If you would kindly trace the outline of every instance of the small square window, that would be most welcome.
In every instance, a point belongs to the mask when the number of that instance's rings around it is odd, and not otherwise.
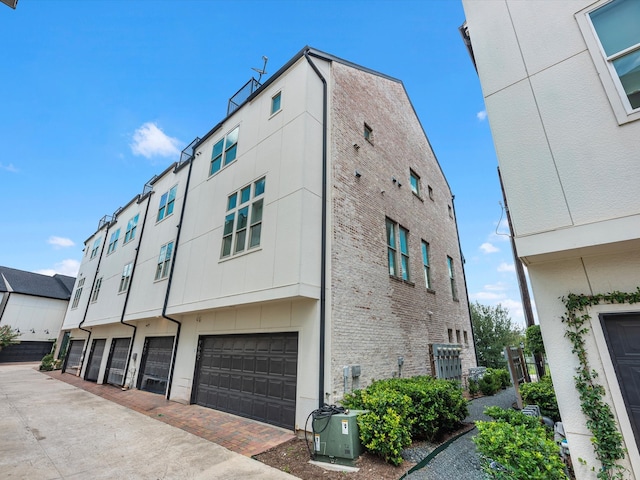
[[[373,131],[371,127],[365,123],[364,126],[364,138],[371,143],[373,143]]]
[[[281,110],[281,92],[278,92],[273,98],[272,96],[271,107],[271,113],[272,115]]]

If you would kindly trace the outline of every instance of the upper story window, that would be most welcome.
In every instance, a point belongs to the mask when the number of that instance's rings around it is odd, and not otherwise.
[[[114,232],[113,232],[110,238],[109,244],[108,246],[107,255],[111,253],[116,250],[117,245],[120,232],[120,229],[118,229]]]
[[[281,92],[279,92],[274,96],[272,97],[271,104],[271,115],[272,115],[281,110]]]
[[[127,227],[123,243],[127,243],[135,238],[136,228],[137,230],[137,225],[139,217],[139,213],[137,215],[130,219],[127,224]]]
[[[406,281],[410,281],[409,260],[408,237],[409,231],[391,220],[387,218],[386,223],[386,229],[388,260],[389,275],[399,277]]]
[[[222,258],[259,246],[261,239],[261,232],[266,178],[264,177],[228,196],[227,204],[227,212],[224,225],[221,254]]]
[[[627,100],[632,110],[640,108],[640,2],[636,0],[614,0],[593,11],[589,15],[610,70]]]
[[[84,283],[85,283],[85,278],[83,277],[78,280],[78,282],[75,293],[71,308],[74,309],[78,307],[79,301],[81,297],[82,292]]]
[[[412,170],[410,170],[410,184],[412,192],[419,197],[421,196],[420,187],[420,177]]]
[[[91,299],[91,302],[94,303],[97,301],[101,287],[103,277],[99,277],[96,281]]]
[[[431,289],[430,263],[429,258],[429,245],[426,241],[422,241],[422,256],[424,273],[426,288]]]
[[[173,242],[169,242],[161,247],[160,253],[158,258],[155,276],[155,280],[162,279],[167,277],[169,273],[169,269],[171,262],[174,244]]]
[[[213,146],[210,170],[210,176],[217,172],[223,167],[234,161],[236,158],[239,127],[236,127]]]
[[[92,259],[97,255],[101,242],[101,237],[94,241],[93,246],[91,252],[90,259]]]
[[[365,123],[364,126],[364,138],[371,143],[373,143],[373,131],[371,127]]]
[[[452,297],[454,300],[458,300],[457,288],[456,283],[455,271],[453,259],[447,255],[447,264],[451,287]]]
[[[129,263],[124,266],[119,286],[118,293],[125,292],[128,288],[130,283],[132,271],[133,263]]]
[[[172,187],[169,191],[163,194],[160,199],[158,212],[157,217],[158,222],[165,218],[173,213],[177,191],[177,185]]]

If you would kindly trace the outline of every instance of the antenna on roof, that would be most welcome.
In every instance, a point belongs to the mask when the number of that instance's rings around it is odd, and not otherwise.
[[[258,73],[259,73],[259,77],[257,81],[260,82],[262,75],[266,74],[266,66],[268,61],[268,57],[266,56],[262,56],[262,58],[264,62],[263,68],[261,69],[255,68],[257,67],[252,67],[252,69]]]

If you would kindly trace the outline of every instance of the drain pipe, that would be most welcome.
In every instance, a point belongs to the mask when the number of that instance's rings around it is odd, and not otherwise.
[[[136,336],[137,330],[137,326],[125,322],[124,320],[125,314],[129,299],[134,276],[136,268],[140,249],[149,208],[151,195],[155,192],[151,191],[147,193],[147,204],[141,226],[138,243],[135,249],[135,255],[129,282],[129,286],[126,293],[120,321],[121,324],[131,327],[133,331],[124,371],[122,387],[124,387],[126,383],[127,372],[129,371],[130,362],[131,358],[131,354]],[[138,203],[143,199],[140,196]]]
[[[95,287],[99,272],[101,262],[103,257],[104,247],[108,241],[107,238],[111,223],[109,222],[105,231],[105,239],[102,245],[95,274],[89,294],[89,301],[87,301],[87,305],[84,313],[82,321],[79,323],[78,328],[83,331],[88,332],[88,336],[83,351],[81,358],[80,364],[78,369],[77,376],[80,376],[80,373],[82,370],[86,356],[87,349],[92,335],[92,331],[84,328],[82,326],[85,321],[87,317],[90,304],[90,297]]]
[[[189,161],[189,169],[187,177],[183,202],[179,222],[177,226],[178,230],[176,237],[172,260],[162,312],[162,317],[177,324],[177,329],[173,347],[172,360],[168,378],[168,385],[165,399],[169,399],[171,394],[172,384],[176,361],[177,349],[181,331],[181,322],[175,319],[170,317],[166,314],[175,266],[179,247],[179,242],[186,206],[193,163],[195,155]],[[179,167],[177,165],[175,172]]]
[[[322,144],[322,180],[321,249],[320,308],[320,330],[319,353],[319,409],[325,404],[324,393],[325,371],[326,315],[326,278],[327,242],[326,238],[327,232],[327,138],[327,104],[328,100],[327,91],[327,83],[324,77],[310,57],[310,49],[305,49],[304,54],[305,58],[321,81],[323,86],[323,121]]]
[[[459,230],[458,232],[457,216],[455,212],[455,195],[451,196],[452,207],[454,218],[454,224],[455,224],[459,250],[461,261],[461,265],[465,290],[465,295],[466,297],[472,338],[473,340],[476,365],[478,365],[478,354],[475,342],[475,337],[473,324],[471,310],[468,293],[464,263],[465,263],[460,241]]]

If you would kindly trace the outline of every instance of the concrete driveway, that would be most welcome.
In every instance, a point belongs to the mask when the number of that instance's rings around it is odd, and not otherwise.
[[[69,479],[224,479],[289,480],[297,478],[172,426],[168,425],[52,378],[35,370],[35,364],[0,365],[0,475],[6,479],[36,479],[40,480]]]

